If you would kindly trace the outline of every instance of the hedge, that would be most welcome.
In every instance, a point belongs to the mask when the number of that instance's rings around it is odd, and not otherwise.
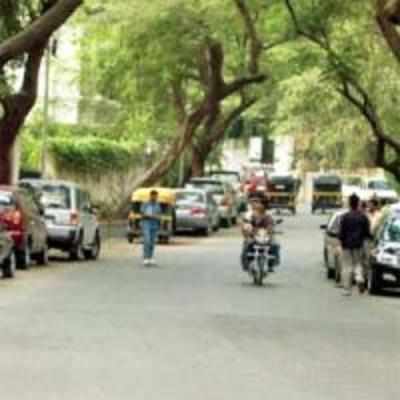
[[[58,169],[67,169],[76,173],[100,175],[110,170],[125,171],[141,161],[141,152],[139,148],[131,143],[119,142],[93,137],[78,139],[63,138],[53,139],[48,146],[52,157]]]

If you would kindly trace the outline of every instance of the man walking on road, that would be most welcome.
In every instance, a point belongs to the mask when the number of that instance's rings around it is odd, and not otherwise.
[[[342,257],[342,280],[345,291],[344,295],[350,296],[352,292],[353,275],[354,275],[361,294],[365,289],[365,277],[363,269],[363,254],[366,241],[371,238],[370,223],[368,218],[360,209],[360,200],[358,196],[354,194],[350,198],[350,210],[342,217],[340,229],[339,238],[343,250]]]
[[[148,266],[156,264],[154,258],[154,253],[160,227],[160,223],[161,207],[158,201],[158,192],[154,190],[150,194],[150,201],[143,203],[141,208],[142,220],[143,246],[143,251],[144,265]]]

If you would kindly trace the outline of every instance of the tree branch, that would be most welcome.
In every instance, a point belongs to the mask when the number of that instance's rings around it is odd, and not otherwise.
[[[14,36],[4,41],[0,46],[0,66],[4,65],[10,60],[41,46],[46,42],[53,32],[63,25],[66,21],[85,0],[58,0],[57,3],[30,25],[26,29]]]
[[[255,21],[252,17],[249,9],[247,4],[245,0],[234,0],[237,8],[243,20],[246,32],[249,38],[250,42],[250,55],[249,59],[248,72],[252,75],[258,75],[260,67],[259,69],[260,56],[263,51],[264,47],[262,42],[259,37],[255,25]]]
[[[393,1],[383,0],[377,0],[376,5],[376,19],[381,31],[383,36],[396,59],[400,62],[400,35],[395,26],[400,24],[400,1],[398,0]]]

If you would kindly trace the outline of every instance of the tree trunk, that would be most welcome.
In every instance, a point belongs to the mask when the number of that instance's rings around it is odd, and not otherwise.
[[[27,101],[27,99],[22,96],[13,96],[3,101],[4,104],[7,104],[7,113],[3,120],[0,123],[0,185],[7,185],[12,184],[13,172],[13,151],[16,140],[21,127],[23,124],[31,108],[31,103]]]
[[[205,171],[206,159],[207,159],[209,154],[204,153],[199,149],[195,146],[193,146],[192,149],[192,156],[191,173],[191,177],[202,177],[205,175]]]
[[[13,169],[12,160],[12,146],[6,145],[2,145],[4,144],[0,143],[0,149],[1,147],[0,156],[0,185],[7,185],[12,183],[12,173]],[[0,136],[1,134],[1,129],[0,131]]]

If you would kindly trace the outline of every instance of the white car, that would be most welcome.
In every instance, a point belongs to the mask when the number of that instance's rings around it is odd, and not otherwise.
[[[373,178],[364,180],[363,183],[360,198],[366,201],[374,197],[380,200],[384,204],[392,204],[398,202],[399,198],[398,194],[394,189],[390,187],[389,183],[383,178]]]

